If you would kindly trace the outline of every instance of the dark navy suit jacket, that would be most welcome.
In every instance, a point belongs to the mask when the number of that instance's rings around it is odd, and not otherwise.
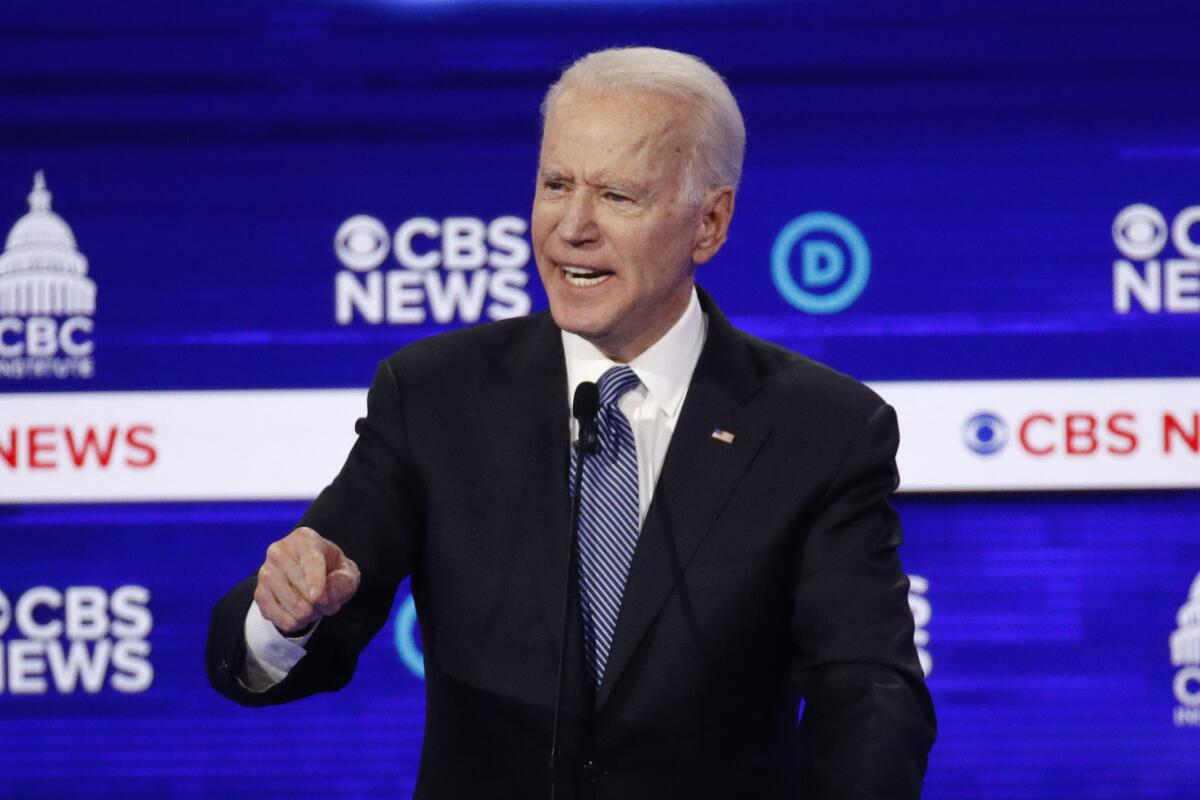
[[[603,684],[593,693],[585,683],[575,596],[565,591],[568,560],[568,399],[561,336],[548,313],[471,328],[415,343],[380,363],[369,393],[367,416],[357,422],[358,439],[340,473],[299,521],[339,544],[363,569],[361,589],[340,613],[321,622],[302,659],[284,681],[262,694],[249,693],[235,680],[245,654],[241,627],[255,588],[253,577],[234,588],[213,612],[207,651],[208,677],[218,691],[246,706],[278,703],[342,687],[350,680],[360,651],[385,623],[398,583],[410,573],[426,655],[427,715],[417,798],[540,798],[548,796],[550,743],[565,596],[571,600],[559,798],[917,798],[935,730],[933,711],[914,650],[907,581],[897,556],[902,528],[888,500],[898,481],[894,461],[898,438],[894,411],[866,387],[817,363],[735,330],[702,291],[708,333],[635,551]],[[712,438],[716,427],[735,435],[732,445]]]

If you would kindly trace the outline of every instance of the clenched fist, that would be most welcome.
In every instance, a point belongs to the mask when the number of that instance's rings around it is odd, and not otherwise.
[[[264,617],[285,635],[301,631],[320,618],[334,614],[354,595],[361,581],[360,569],[336,544],[322,537],[311,528],[301,527],[268,546],[266,559],[258,572],[257,586],[254,597]]]

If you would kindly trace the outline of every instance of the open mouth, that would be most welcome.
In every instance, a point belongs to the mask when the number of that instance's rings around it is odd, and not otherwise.
[[[566,282],[575,287],[589,287],[597,285],[603,282],[611,276],[611,272],[570,265],[563,265],[562,268]]]

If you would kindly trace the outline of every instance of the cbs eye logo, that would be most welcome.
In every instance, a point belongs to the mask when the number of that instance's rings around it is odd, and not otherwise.
[[[970,418],[963,427],[963,440],[967,447],[979,455],[991,455],[1002,449],[1009,440],[1009,432],[1007,424],[996,414],[989,412],[982,412]]]
[[[339,228],[335,235],[335,249],[339,259],[350,269],[361,272],[368,272],[381,265],[389,254],[391,238],[387,230],[379,220],[367,215],[357,215],[346,220]]]
[[[1181,211],[1169,226],[1161,211],[1147,204],[1133,204],[1120,211],[1114,220],[1112,230],[1113,240],[1118,249],[1126,258],[1137,261],[1145,261],[1157,257],[1163,250],[1169,236],[1180,254],[1187,258],[1200,258],[1200,244],[1191,239],[1191,228],[1200,222],[1200,206],[1191,206]]]
[[[799,310],[812,314],[832,314],[844,310],[861,295],[869,280],[871,255],[865,239],[857,227],[846,218],[830,212],[812,212],[796,218],[785,226],[776,238],[771,255],[771,274],[778,291],[787,302]]]

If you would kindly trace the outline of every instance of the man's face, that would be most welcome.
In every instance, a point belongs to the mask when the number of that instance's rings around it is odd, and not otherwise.
[[[685,105],[656,93],[588,93],[567,91],[547,113],[532,218],[533,249],[554,319],[560,328],[583,336],[616,361],[629,361],[663,336],[680,316],[690,299],[695,264],[708,260],[724,240],[724,225],[718,225],[716,246],[712,246],[711,196],[701,204],[690,204],[681,194],[686,159],[692,145],[692,123]],[[732,191],[727,204],[731,212]]]

